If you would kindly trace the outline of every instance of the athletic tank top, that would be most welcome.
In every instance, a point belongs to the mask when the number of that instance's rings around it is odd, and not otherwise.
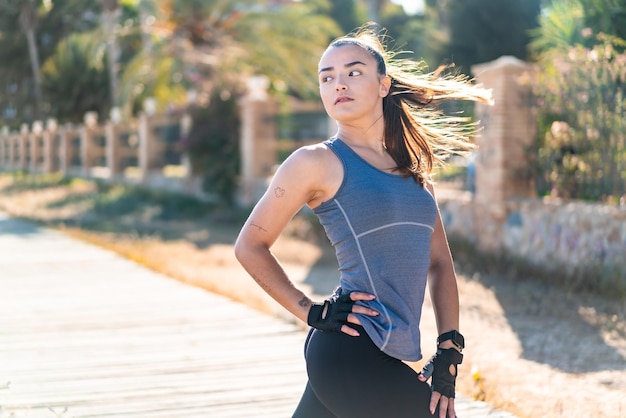
[[[376,168],[364,160],[351,148],[337,137],[324,142],[342,161],[344,172],[343,181],[334,197],[313,209],[335,249],[340,271],[340,285],[342,292],[361,291],[376,295],[376,300],[357,302],[375,309],[381,314],[377,317],[358,315],[366,332],[379,349],[391,356],[402,360],[415,361],[421,359],[420,336],[419,326],[430,260],[430,240],[437,217],[437,207],[434,199],[427,189],[416,183],[413,178],[385,172]]]

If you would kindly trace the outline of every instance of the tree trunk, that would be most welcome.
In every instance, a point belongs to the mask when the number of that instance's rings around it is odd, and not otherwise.
[[[37,12],[35,4],[31,1],[25,1],[22,4],[19,20],[20,24],[26,35],[33,77],[35,102],[35,119],[39,118],[42,107],[41,83],[40,70],[38,51],[35,34],[35,28],[37,24]]]
[[[118,74],[117,70],[119,53],[115,31],[115,26],[118,14],[116,10],[105,10],[103,13],[103,19],[107,43],[107,56],[111,102],[111,106],[115,107],[119,106],[119,89]]]

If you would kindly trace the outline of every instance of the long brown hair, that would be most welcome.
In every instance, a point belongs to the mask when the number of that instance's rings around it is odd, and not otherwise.
[[[388,152],[397,164],[397,171],[407,176],[413,176],[418,183],[423,184],[430,179],[430,173],[435,166],[444,165],[444,160],[452,154],[461,154],[474,148],[471,137],[476,130],[476,124],[470,122],[470,118],[447,115],[436,107],[444,100],[465,100],[491,103],[490,91],[473,84],[466,76],[452,74],[441,67],[433,72],[423,72],[424,64],[408,59],[399,59],[397,53],[386,49],[380,37],[370,24],[366,24],[353,33],[334,40],[329,46],[356,45],[364,49],[377,60],[377,72],[382,76],[389,76],[391,81],[389,93],[383,100],[383,116],[385,124],[383,141]]]

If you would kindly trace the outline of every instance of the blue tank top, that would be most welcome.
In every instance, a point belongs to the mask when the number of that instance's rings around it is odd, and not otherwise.
[[[340,271],[340,285],[343,292],[362,291],[376,295],[375,301],[357,302],[375,309],[381,314],[376,317],[359,314],[359,319],[371,339],[385,353],[400,360],[415,361],[421,359],[420,336],[419,326],[430,260],[430,241],[437,217],[437,207],[434,199],[427,189],[416,183],[413,178],[385,172],[374,167],[338,138],[332,138],[324,143],[341,159],[344,171],[343,181],[334,197],[313,209],[335,249]]]

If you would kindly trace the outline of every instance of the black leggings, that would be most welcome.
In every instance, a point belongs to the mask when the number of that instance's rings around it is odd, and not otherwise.
[[[350,324],[361,333],[359,337],[353,337],[340,332],[327,332],[311,329],[305,343],[305,356],[309,380],[293,418],[413,418],[432,417],[428,409],[431,393],[430,385],[418,380],[416,372],[406,364],[380,351],[367,335],[363,328]]]

